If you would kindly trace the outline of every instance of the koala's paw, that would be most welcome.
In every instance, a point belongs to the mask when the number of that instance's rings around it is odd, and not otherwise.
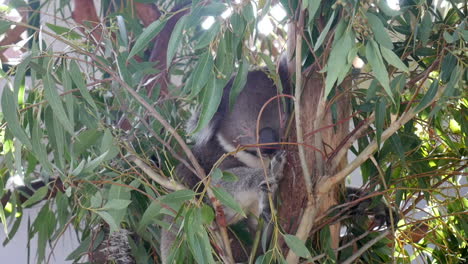
[[[284,174],[283,172],[286,162],[286,151],[282,150],[279,150],[273,157],[270,162],[270,176],[278,181],[282,178]]]
[[[260,190],[266,193],[272,192],[270,193],[272,193],[276,191],[278,184],[277,180],[273,178],[270,179],[261,181],[259,185]]]

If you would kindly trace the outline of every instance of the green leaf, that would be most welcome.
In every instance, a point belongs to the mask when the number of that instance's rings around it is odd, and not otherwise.
[[[33,195],[22,204],[23,208],[26,208],[43,200],[45,199],[43,198],[47,195],[48,191],[48,187],[47,185],[40,188],[36,191],[35,191]]]
[[[70,70],[69,72],[72,79],[75,84],[80,91],[81,94],[87,103],[93,108],[96,113],[97,111],[97,107],[93,99],[86,86],[85,80],[85,76],[81,74],[81,71],[78,65],[75,60],[71,60],[69,66]]]
[[[442,62],[441,69],[441,80],[443,83],[447,83],[449,80],[457,64],[457,58],[452,53],[448,53],[444,58]]]
[[[213,66],[214,62],[214,58],[212,56],[209,50],[203,54],[200,58],[196,66],[191,74],[189,79],[187,82],[187,86],[190,90],[189,91],[192,98],[198,95],[202,89],[207,83],[209,79],[207,77],[212,75]]]
[[[300,239],[293,235],[288,234],[284,234],[283,236],[286,243],[291,250],[298,256],[304,258],[310,258],[311,256],[310,252],[309,251],[305,245],[304,242],[300,240]]]
[[[145,211],[139,223],[138,222],[138,227],[137,229],[139,233],[143,231],[148,225],[152,223],[155,218],[161,213],[162,205],[161,207],[161,202],[157,201],[153,201],[148,207]]]
[[[118,29],[119,29],[119,34],[120,38],[122,41],[125,47],[128,47],[128,41],[127,30],[125,25],[125,21],[124,19],[121,15],[117,15],[116,17]]]
[[[406,161],[405,152],[399,135],[398,134],[397,132],[390,137],[391,142],[393,146],[393,150],[397,153],[399,157],[403,167],[406,167]]]
[[[321,46],[323,41],[328,33],[331,26],[335,17],[335,12],[334,10],[326,25],[322,32],[320,34],[314,46],[314,51],[317,51],[320,47]],[[321,2],[319,1],[312,1],[315,2]]]
[[[120,229],[118,223],[117,224],[115,220],[108,212],[102,211],[95,211],[95,213],[99,215],[109,226],[110,230],[111,233],[119,230]]]
[[[58,35],[64,36],[66,38],[72,40],[81,39],[82,37],[81,35],[69,28],[64,27],[48,23],[46,23],[47,27],[51,29],[52,31]]]
[[[389,49],[394,49],[393,44],[387,32],[387,31],[382,22],[377,16],[371,13],[366,13],[366,15],[368,19],[368,23],[371,27],[374,34],[374,37],[378,43],[382,46],[386,47]]]
[[[187,16],[185,16],[180,19],[179,20],[175,26],[168,43],[167,57],[166,61],[167,67],[169,67],[176,52],[178,47],[180,46],[184,28],[185,29]]]
[[[128,200],[116,199],[112,199],[107,202],[102,209],[105,210],[117,210],[126,209],[132,201]]]
[[[173,192],[163,196],[158,199],[159,200],[163,203],[168,205],[175,210],[178,211],[181,205],[185,202],[194,198],[196,194],[194,191],[190,190],[178,190],[180,191]]]
[[[377,44],[375,41],[371,40],[366,44],[366,57],[374,73],[376,78],[384,88],[386,92],[394,103],[392,92],[390,88],[389,83],[388,73],[385,66]]]
[[[50,74],[46,74],[43,79],[45,97],[53,110],[54,115],[58,120],[62,124],[66,131],[72,135],[74,135],[74,129],[73,125],[69,120],[67,116],[61,100],[60,96],[57,91],[55,84],[51,79]]]
[[[247,81],[248,70],[249,68],[249,64],[245,58],[243,58],[241,63],[237,74],[232,85],[229,96],[229,107],[232,108],[238,96],[244,88]]]
[[[224,205],[232,209],[244,217],[246,217],[246,216],[242,209],[235,199],[234,199],[232,195],[222,188],[212,186],[212,190],[216,198]]]
[[[188,244],[194,258],[197,263],[215,263],[211,251],[211,246],[209,238],[206,231],[201,222],[202,218],[200,210],[197,208],[193,208],[185,215],[184,228],[186,235]]]
[[[108,156],[108,151],[105,152],[96,158],[88,162],[85,167],[83,171],[85,173],[89,173],[91,172],[104,162],[104,159],[105,161],[107,154]]]
[[[157,20],[153,22],[147,27],[146,27],[137,39],[127,58],[128,61],[131,58],[146,47],[146,46],[150,44],[152,39],[157,36],[164,27],[166,23],[166,21],[161,20]]]
[[[237,176],[234,174],[230,172],[224,171],[223,170],[223,175],[222,177],[223,181],[230,182],[235,182],[239,180]]]
[[[451,34],[446,31],[444,31],[443,36],[447,43],[451,43],[450,44],[456,41],[456,39]]]
[[[71,175],[78,176],[82,171],[83,170],[86,163],[85,160],[81,160],[81,161],[75,169],[71,171]]]
[[[32,55],[30,55],[23,59],[23,60],[18,66],[16,70],[15,78],[13,84],[13,89],[15,96],[17,96],[21,85],[25,80],[25,78],[26,72],[31,63],[32,57]],[[19,100],[14,100],[14,102],[17,102]]]
[[[309,0],[308,3],[308,8],[307,6],[308,12],[308,23],[310,24],[314,18],[320,6],[321,0]]]
[[[19,121],[18,114],[18,110],[17,99],[15,95],[8,87],[4,87],[3,92],[1,99],[1,106],[4,118],[7,123],[7,126],[11,133],[17,138],[29,149],[32,150],[32,145],[26,133],[21,126]]]
[[[11,22],[3,20],[0,20],[0,35],[1,35],[8,31],[8,29],[9,31],[12,24]]]
[[[432,20],[430,12],[425,12],[425,14],[420,25],[419,31],[418,34],[420,41],[421,39],[422,45],[422,46],[426,46],[427,43],[429,39],[432,28]]]
[[[351,63],[347,61],[347,58],[350,50],[355,46],[354,39],[354,34],[352,30],[346,30],[343,34],[339,40],[335,41],[326,66],[327,74],[325,84],[325,92],[324,96],[327,98],[341,73],[345,71],[349,71],[351,67]],[[337,30],[335,33],[335,37],[340,34]],[[339,85],[339,83],[336,84]]]
[[[205,31],[198,39],[199,39],[197,44],[195,45],[194,49],[196,50],[204,48],[214,40],[217,35],[220,31],[221,27],[221,24],[219,23],[215,23],[210,29]]]
[[[386,99],[383,97],[379,97],[381,98],[377,101],[375,118],[376,132],[376,136],[377,140],[378,148],[380,148],[381,142],[381,134],[382,134],[385,121],[386,117]]]
[[[77,259],[81,256],[82,256],[89,253],[90,251],[95,249],[100,245],[103,240],[105,235],[104,231],[101,231],[95,236],[92,234],[89,235],[81,241],[80,245],[71,253],[67,256],[66,260],[69,261]]]
[[[384,59],[390,64],[394,66],[404,72],[409,73],[409,69],[400,59],[393,51],[383,46],[381,46],[381,52]]]
[[[203,223],[203,224],[207,225],[211,224],[214,220],[215,219],[215,215],[212,207],[209,206],[205,204],[204,203],[201,209],[201,215]]]
[[[439,85],[439,80],[434,80],[431,85],[429,89],[425,95],[423,97],[418,105],[415,110],[415,112],[417,112],[422,109],[426,107],[428,103],[430,103],[437,93]]]
[[[204,92],[202,102],[202,107],[196,129],[192,132],[194,133],[198,132],[202,128],[206,127],[215,114],[218,108],[222,98],[223,92],[223,86],[221,86],[224,82],[213,77],[209,80]]]
[[[215,168],[212,173],[212,179],[213,181],[217,181],[219,180],[223,177],[223,173],[222,172],[219,168]]]

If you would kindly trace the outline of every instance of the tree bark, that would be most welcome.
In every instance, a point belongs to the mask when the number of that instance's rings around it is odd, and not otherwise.
[[[304,134],[305,153],[308,167],[311,170],[312,182],[319,177],[317,169],[317,151],[323,150],[324,157],[322,162],[326,162],[328,154],[332,153],[349,132],[349,122],[344,122],[338,123],[338,121],[349,117],[350,113],[350,101],[346,91],[339,94],[335,102],[337,118],[335,127],[333,124],[331,107],[328,105],[319,105],[320,97],[324,86],[322,77],[315,69],[310,76],[303,76],[305,82],[301,102],[300,102],[302,109],[301,118]],[[281,203],[279,207],[279,218],[283,229],[290,234],[295,234],[299,224],[300,217],[307,205],[308,199],[303,175],[298,156],[294,155],[293,159],[289,164],[290,168],[286,170],[286,179],[281,182],[279,195]],[[338,185],[334,190],[319,198],[320,202],[319,208],[315,208],[318,212],[318,219],[322,215],[332,206],[336,204],[340,189]],[[339,237],[339,225],[331,226],[332,238],[332,247],[338,247]],[[323,119],[318,122],[315,122],[320,107],[325,107],[324,112]],[[337,171],[343,168],[347,162],[344,157],[336,168]],[[289,142],[296,142],[295,132],[292,132]],[[297,152],[297,146],[290,145],[289,150],[294,153]],[[334,174],[325,164],[323,164],[325,171],[329,174]],[[340,87],[349,87],[351,82],[345,81]],[[316,143],[316,135],[321,139],[320,147]],[[316,193],[313,196],[317,198]],[[316,128],[315,124],[319,124]],[[326,129],[320,129],[326,127]]]

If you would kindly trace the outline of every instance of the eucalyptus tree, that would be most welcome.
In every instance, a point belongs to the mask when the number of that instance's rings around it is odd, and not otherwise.
[[[460,263],[468,259],[467,170],[468,99],[467,94],[467,4],[463,1],[416,1],[352,0],[318,1],[309,0],[247,1],[103,1],[96,7],[92,1],[11,2],[2,5],[0,28],[2,49],[17,47],[24,53],[18,64],[12,64],[6,52],[2,53],[4,86],[1,98],[0,131],[0,179],[2,202],[0,217],[8,242],[16,235],[24,210],[40,202],[41,209],[28,230],[30,237],[37,237],[37,262],[48,262],[57,241],[68,227],[79,232],[81,245],[67,259],[77,261],[85,259],[153,263],[159,260],[160,229],[172,225],[163,220],[163,215],[176,214],[183,222],[172,257],[178,262],[230,262],[233,254],[246,248],[260,248],[249,255],[249,263],[295,263],[302,261],[325,263],[409,263],[416,258],[431,263]],[[175,181],[174,168],[181,162],[188,164],[201,177],[230,177],[215,170],[202,172],[190,150],[190,137],[183,129],[193,107],[200,107],[199,127],[203,127],[214,116],[227,82],[235,75],[231,96],[232,101],[245,84],[248,71],[257,68],[267,69],[269,75],[280,88],[279,76],[275,74],[280,55],[286,58],[295,89],[290,96],[279,93],[281,100],[289,101],[293,113],[286,130],[287,140],[283,145],[289,153],[285,179],[280,184],[270,238],[246,234],[244,224],[226,227],[217,210],[221,204],[238,209],[230,194],[206,184],[198,194]],[[385,200],[389,206],[398,209],[390,213],[392,225],[386,230],[375,228],[367,216],[349,215],[348,211],[361,201],[341,204],[341,186],[352,172],[358,172],[373,205]],[[234,233],[242,245],[234,245],[223,235],[227,231]],[[214,207],[204,203],[203,196],[209,196]],[[10,13],[17,10],[21,19],[12,19]],[[344,225],[348,236],[339,238]],[[28,37],[20,42],[21,32]],[[350,151],[356,158],[347,160]]]

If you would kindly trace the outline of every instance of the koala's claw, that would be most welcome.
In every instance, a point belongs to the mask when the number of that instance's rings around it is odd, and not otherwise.
[[[260,182],[259,187],[263,192],[270,193],[277,189],[277,181],[273,179],[269,179],[271,180],[268,180],[268,185],[266,180]],[[268,188],[269,187],[271,188]]]
[[[286,151],[282,150],[280,150],[274,155],[270,162],[270,168],[271,176],[279,181],[282,178],[283,174],[284,167],[286,163]]]

